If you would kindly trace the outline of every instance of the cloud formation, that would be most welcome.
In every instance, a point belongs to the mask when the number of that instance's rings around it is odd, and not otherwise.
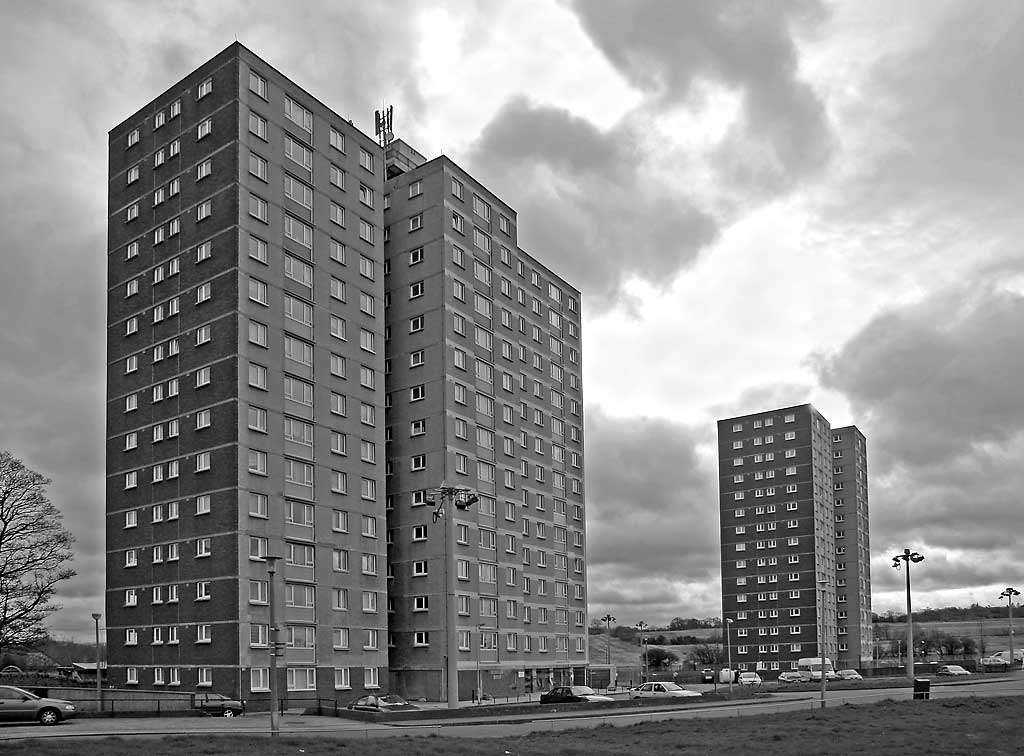
[[[613,418],[594,406],[587,411],[588,578],[591,586],[590,605],[593,613],[610,611],[624,621],[663,616],[668,607],[691,600],[693,591],[717,590],[719,548],[716,474],[706,468],[697,447],[709,441],[711,430],[649,417]]]
[[[1024,567],[1019,554],[1019,516],[1015,502],[1024,480],[1018,461],[1024,453],[1024,406],[1020,401],[1020,376],[1024,366],[1024,295],[1003,285],[1014,271],[1003,269],[979,274],[972,280],[937,292],[913,304],[880,313],[834,354],[819,361],[821,385],[842,392],[850,401],[854,416],[868,437],[873,552],[887,556],[907,546],[929,553],[928,568],[921,571],[919,587],[929,591],[961,585],[998,583]],[[875,565],[877,590],[899,590],[898,580],[881,555]]]

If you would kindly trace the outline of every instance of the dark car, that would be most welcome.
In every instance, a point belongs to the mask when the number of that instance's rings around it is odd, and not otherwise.
[[[64,700],[41,697],[20,688],[12,686],[0,686],[0,721],[13,721],[17,720],[28,721],[36,720],[43,725],[54,725],[65,719],[75,716],[76,712],[75,705],[69,701]]]
[[[212,693],[196,693],[193,706],[205,714],[213,716],[232,717],[244,714],[244,706],[241,701],[229,698],[225,695]]]
[[[787,671],[780,674],[778,678],[779,682],[784,684],[791,683],[800,683],[804,681],[803,677],[799,672]]]
[[[540,704],[559,703],[575,703],[608,702],[613,701],[613,698],[597,694],[591,687],[575,685],[577,686],[561,686],[553,688],[540,697]]]
[[[363,695],[347,705],[348,710],[382,714],[394,713],[406,711],[419,710],[419,707],[411,703],[399,695],[393,694],[385,695]]]

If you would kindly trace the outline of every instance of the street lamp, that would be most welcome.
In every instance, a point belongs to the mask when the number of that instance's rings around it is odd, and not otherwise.
[[[432,518],[434,523],[443,518],[445,522],[444,533],[444,567],[446,587],[445,592],[445,629],[447,654],[445,671],[447,704],[449,709],[457,708],[459,700],[457,613],[455,571],[452,567],[455,522],[453,517],[446,512],[445,503],[449,503],[458,511],[465,511],[480,499],[470,489],[442,485],[431,491],[433,497],[425,500],[434,507]]]
[[[606,622],[607,632],[607,661],[609,668],[609,676],[611,667],[610,660],[610,642],[611,638],[610,631],[610,623],[616,621],[615,617],[608,613],[600,620]]]
[[[731,641],[730,628],[733,621],[731,618],[725,618],[726,639],[728,671],[730,699],[732,695],[733,680],[734,676],[731,663]]]
[[[910,568],[911,563],[919,563],[924,560],[924,556],[916,552],[911,552],[910,548],[905,548],[903,553],[895,555],[892,559],[892,567],[899,570],[901,561],[906,564],[906,576],[907,630],[907,639],[906,646],[908,657],[908,677],[913,685],[914,675],[914,664],[913,627],[911,593]]]
[[[277,659],[280,643],[278,639],[278,630],[276,622],[275,589],[276,563],[283,557],[277,556],[263,556],[267,564],[268,584],[269,624],[269,679],[270,701],[270,734],[274,737],[278,736],[280,731],[280,709],[278,691],[277,668]]]
[[[102,705],[103,693],[101,675],[101,652],[99,628],[99,621],[102,615],[99,613],[92,613],[95,625],[95,644],[96,666],[96,682],[98,705],[98,711],[102,712]]]
[[[645,638],[644,633],[649,626],[645,621],[640,621],[634,626],[640,633],[640,642],[641,652],[642,670],[643,676],[641,682],[646,682],[647,676],[647,656],[644,642]]]
[[[1009,623],[1009,644],[1010,670],[1014,669],[1015,661],[1013,638],[1014,634],[1012,607],[1013,597],[1021,595],[1019,591],[1012,587],[1007,587],[998,597],[1007,599]]]
[[[819,651],[821,672],[820,689],[820,705],[823,710],[826,706],[826,690],[827,686],[826,679],[826,637],[825,610],[827,581],[819,580],[818,585],[821,591],[821,601],[818,614],[819,614],[820,642]]]

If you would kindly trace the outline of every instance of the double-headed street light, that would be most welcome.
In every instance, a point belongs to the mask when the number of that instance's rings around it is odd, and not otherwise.
[[[1007,599],[1009,624],[1009,645],[1010,669],[1012,670],[1015,664],[1014,645],[1014,632],[1013,623],[1012,604],[1014,597],[1021,595],[1019,591],[1012,587],[1007,587],[998,597]]]
[[[451,563],[454,557],[453,547],[455,522],[450,509],[446,512],[445,504],[449,503],[457,512],[466,510],[478,501],[479,497],[468,488],[443,485],[431,491],[432,496],[425,501],[435,507],[432,516],[434,524],[444,518],[444,551],[443,555],[446,587],[445,592],[445,608],[446,662],[445,669],[447,705],[449,709],[457,708],[459,700],[458,659],[459,649],[457,624],[456,575]]]
[[[611,641],[610,626],[611,622],[617,621],[615,617],[609,613],[600,619],[606,623],[607,631],[607,661],[609,668],[609,675],[610,673],[610,639]]]
[[[892,568],[900,569],[902,561],[906,564],[906,592],[907,614],[907,641],[906,645],[908,656],[908,677],[912,684],[914,679],[914,661],[913,628],[911,593],[910,568],[911,563],[918,563],[924,560],[924,556],[916,552],[912,552],[909,548],[905,548],[903,553],[895,555],[892,559]]]
[[[643,673],[643,678],[641,682],[645,682],[647,678],[647,666],[648,662],[645,644],[645,632],[650,626],[644,621],[640,621],[636,623],[635,627],[640,633],[640,637],[641,657]]]

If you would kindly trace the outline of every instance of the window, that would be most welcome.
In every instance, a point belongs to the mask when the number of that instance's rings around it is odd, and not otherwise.
[[[197,141],[202,139],[209,135],[212,131],[212,118],[208,118],[201,122],[200,122],[197,128]]]
[[[250,194],[249,199],[249,215],[265,223],[268,223],[268,206],[267,201],[255,195]]]
[[[362,148],[360,148],[359,161],[360,166],[371,173],[374,173],[374,155]]]
[[[212,257],[212,242],[204,242],[196,247],[196,262],[197,264]]]

